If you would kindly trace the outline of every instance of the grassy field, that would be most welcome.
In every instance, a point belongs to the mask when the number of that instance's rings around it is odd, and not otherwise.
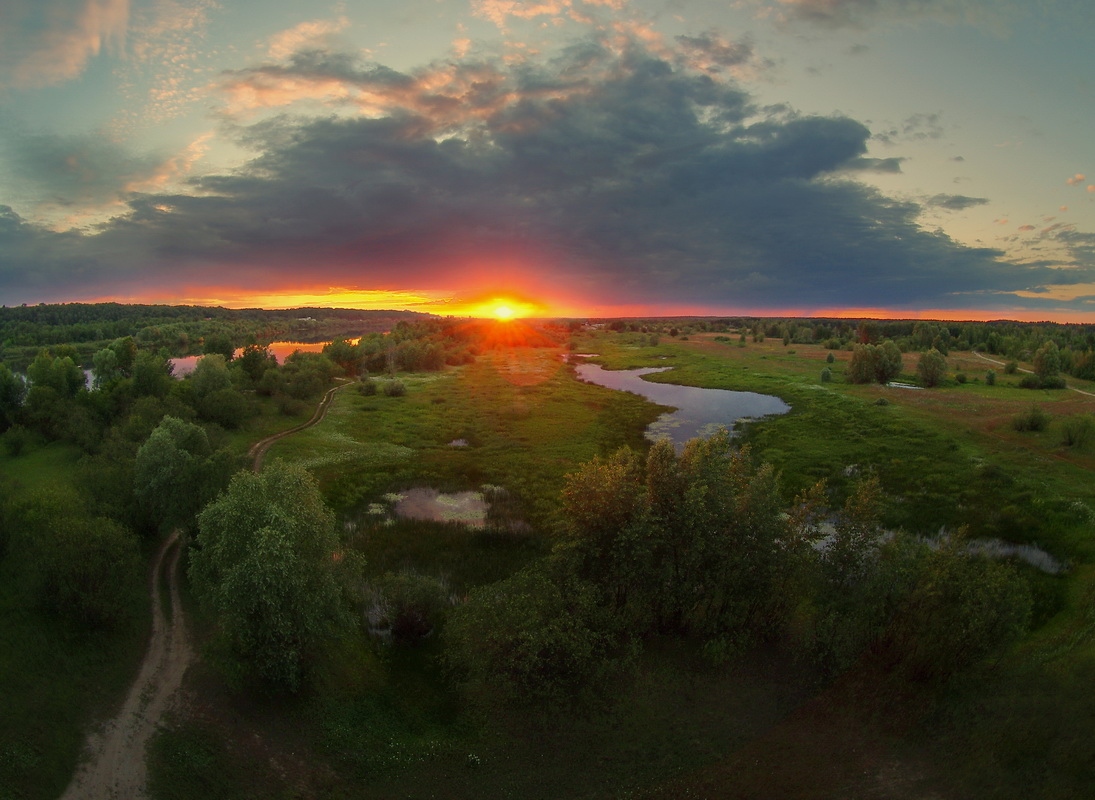
[[[501,486],[518,501],[524,521],[539,529],[551,524],[563,476],[584,461],[626,445],[643,447],[642,429],[660,413],[657,407],[637,397],[578,382],[556,348],[520,348],[506,351],[488,351],[473,364],[444,372],[399,376],[407,389],[406,396],[362,395],[352,387],[339,391],[324,423],[275,443],[266,458],[280,458],[309,467],[318,477],[331,504],[342,512],[379,499],[383,493],[415,486],[430,486],[445,491],[477,489],[486,484]],[[460,439],[467,446],[453,446]]]

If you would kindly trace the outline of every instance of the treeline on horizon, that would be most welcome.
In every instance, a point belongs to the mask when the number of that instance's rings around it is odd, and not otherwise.
[[[73,344],[82,359],[87,359],[105,343],[131,336],[142,349],[157,350],[166,349],[172,357],[201,353],[204,340],[211,337],[226,338],[238,347],[250,344],[266,344],[280,339],[303,340],[325,340],[347,335],[358,335],[389,330],[399,322],[429,319],[432,315],[411,311],[305,307],[286,309],[234,309],[186,305],[135,305],[115,303],[65,303],[0,308],[0,358],[11,364],[27,364],[35,357],[38,348],[62,344]]]
[[[439,319],[434,315],[411,311],[307,307],[287,309],[234,309],[188,305],[137,305],[114,303],[67,303],[12,307],[0,306],[0,358],[13,367],[26,368],[41,348],[59,344],[72,344],[85,365],[90,365],[91,356],[108,342],[131,336],[140,348],[179,356],[203,352],[203,343],[211,337],[226,338],[236,347],[287,339],[316,341],[392,330],[400,321]],[[977,350],[1012,360],[1027,361],[1047,342],[1055,343],[1060,353],[1061,371],[1080,379],[1095,380],[1095,324],[1009,321],[954,321],[728,316],[718,317],[577,318],[569,320],[573,328],[583,324],[597,324],[613,330],[686,336],[695,333],[733,333],[757,340],[782,339],[785,344],[818,344],[834,350],[850,350],[857,344],[877,344],[890,339],[904,352],[935,349],[942,353]]]
[[[731,333],[757,341],[780,338],[785,345],[800,344],[821,345],[831,350],[852,350],[857,344],[879,344],[889,339],[903,352],[917,352],[935,349],[945,356],[952,351],[978,351],[1015,361],[1032,361],[1038,350],[1051,341],[1058,347],[1061,371],[1079,379],[1095,380],[1095,324],[1040,322],[996,321],[864,320],[836,318],[771,318],[749,317],[703,318],[673,317],[632,319],[598,319],[591,322],[619,332],[666,333],[672,336],[686,336],[696,333]]]

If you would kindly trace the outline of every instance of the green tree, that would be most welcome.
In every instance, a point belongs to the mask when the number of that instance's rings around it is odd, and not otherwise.
[[[47,609],[67,620],[82,625],[104,628],[118,627],[130,620],[143,589],[141,561],[137,537],[114,521],[99,517],[88,517],[73,513],[66,518],[55,523],[39,544],[37,560],[40,598]]]
[[[198,360],[189,378],[190,384],[195,396],[199,402],[207,396],[224,389],[232,388],[231,376],[226,363],[224,356],[220,354],[211,354]]]
[[[1043,381],[1057,376],[1061,368],[1061,354],[1055,342],[1049,339],[1035,353],[1033,361],[1034,373]]]
[[[225,451],[214,452],[205,431],[200,427],[171,416],[165,416],[137,452],[134,467],[134,490],[141,505],[162,525],[188,528],[192,525],[196,514],[227,483],[227,476],[235,466],[232,457]]]
[[[203,353],[206,355],[221,355],[226,363],[233,359],[235,348],[229,336],[225,333],[214,333],[207,336],[203,344]]]
[[[140,397],[148,396],[162,398],[169,393],[173,384],[171,363],[166,357],[147,351],[141,351],[135,357],[133,365],[133,378],[135,394]]]
[[[252,383],[258,384],[267,370],[278,367],[276,358],[269,352],[268,348],[254,344],[244,347],[240,357],[236,360],[242,370],[250,379]]]
[[[18,414],[24,402],[27,392],[27,386],[22,377],[12,372],[5,363],[0,363],[0,428],[5,430],[16,422]]]
[[[961,535],[952,538],[926,558],[915,586],[900,608],[884,642],[884,652],[902,672],[918,680],[941,681],[984,659],[1001,653],[1026,631],[1031,619],[1032,599],[1029,585],[1010,565],[965,553]]]
[[[942,353],[933,348],[921,354],[917,367],[918,376],[922,384],[928,387],[938,386],[944,380],[946,373],[946,361]]]
[[[93,358],[93,389],[102,390],[107,388],[120,379],[122,375],[116,351],[110,348],[105,348],[96,352]]]
[[[138,352],[137,344],[130,335],[125,337],[118,339],[111,343],[110,348],[115,354],[117,359],[117,367],[125,378],[132,376]]]
[[[453,609],[445,628],[446,658],[473,693],[488,701],[497,700],[513,704],[557,702],[573,698],[581,690],[601,686],[604,680],[627,665],[630,652],[612,632],[616,623],[599,601],[598,589],[563,571],[552,571],[551,565],[540,562],[503,581],[472,590],[466,603]]]
[[[46,487],[16,496],[5,510],[5,533],[11,538],[8,543],[12,557],[22,562],[21,572],[33,597],[47,611],[78,625],[107,628],[120,626],[129,620],[143,588],[141,561],[136,537],[116,522],[87,513],[85,499],[70,487]]]
[[[754,467],[748,450],[734,448],[726,431],[706,440],[692,439],[678,457],[668,440],[654,444],[645,461],[626,449],[607,460],[596,459],[568,478],[563,494],[566,529],[558,553],[573,560],[578,577],[602,589],[607,604],[637,630],[697,634],[713,655],[728,654],[739,643],[780,626],[793,599],[791,587],[806,544],[801,531],[783,512],[776,475],[770,465]]]
[[[197,545],[192,552],[189,574],[199,601],[215,615],[228,666],[241,679],[254,679],[271,689],[295,691],[301,686],[307,663],[323,639],[350,625],[337,572],[336,552],[338,545],[333,515],[325,505],[315,480],[304,469],[275,462],[258,475],[247,471],[236,473],[227,490],[199,514]]]

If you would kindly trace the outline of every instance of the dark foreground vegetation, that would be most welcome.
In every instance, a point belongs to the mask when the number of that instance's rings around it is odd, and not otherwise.
[[[68,782],[87,724],[110,713],[139,660],[149,615],[143,565],[165,531],[186,530],[189,611],[203,655],[148,755],[153,797],[1078,797],[1095,790],[1095,704],[1089,690],[1095,659],[1095,422],[1082,378],[1095,336],[1082,326],[733,319],[535,324],[406,319],[370,334],[275,362],[255,328],[208,327],[190,346],[208,353],[186,380],[174,379],[166,352],[128,327],[84,355],[68,341],[45,341],[28,362],[0,365],[0,630],[6,646],[0,661],[0,798],[56,797]],[[642,429],[662,411],[637,397],[578,382],[559,356],[568,350],[599,355],[607,367],[673,366],[651,380],[778,394],[792,413],[684,446],[646,442]],[[415,486],[479,493],[492,504],[482,523],[398,518],[392,504]],[[169,309],[65,306],[57,322],[70,337],[96,320],[169,318]],[[257,475],[244,456],[254,441],[305,422],[330,387],[340,387],[324,422],[274,443]],[[1039,545],[1047,571],[1009,554],[1005,546]],[[43,308],[32,335],[56,336]]]

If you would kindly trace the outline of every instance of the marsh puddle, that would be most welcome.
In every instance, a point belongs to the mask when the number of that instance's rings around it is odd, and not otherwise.
[[[442,522],[460,522],[470,527],[481,528],[485,526],[489,505],[483,493],[476,491],[464,491],[452,493],[443,493],[431,488],[423,487],[411,489],[401,492],[393,506],[393,512],[398,518]]]
[[[580,379],[608,388],[635,393],[655,403],[676,409],[662,415],[647,428],[645,436],[650,439],[669,438],[678,450],[691,438],[712,436],[719,428],[732,429],[738,422],[787,413],[791,407],[778,397],[751,392],[704,388],[652,382],[643,380],[642,376],[667,371],[670,367],[646,368],[626,370],[607,370],[596,364],[578,364],[576,371]]]

